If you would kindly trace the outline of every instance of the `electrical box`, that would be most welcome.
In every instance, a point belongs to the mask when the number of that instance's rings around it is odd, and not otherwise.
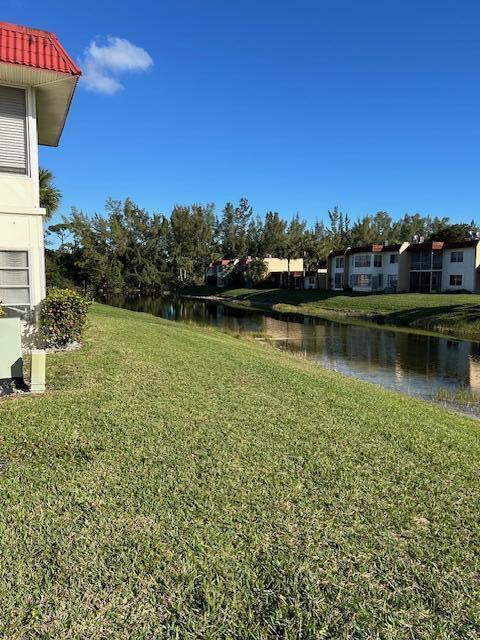
[[[23,366],[21,344],[21,327],[19,318],[0,318],[0,380],[19,378],[23,378]]]

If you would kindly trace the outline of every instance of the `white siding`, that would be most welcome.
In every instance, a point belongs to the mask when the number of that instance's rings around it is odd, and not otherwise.
[[[442,291],[453,291],[463,289],[470,291],[475,291],[475,261],[476,247],[469,247],[461,249],[448,249],[443,251]],[[462,284],[456,286],[450,285],[450,275],[462,275]],[[451,262],[451,256],[452,252],[458,252],[463,251],[463,262]]]
[[[382,291],[389,286],[389,275],[398,277],[398,262],[390,264],[390,255],[399,255],[399,252],[384,252],[376,253],[369,253],[355,254],[350,257],[350,274],[349,283],[354,291],[361,291],[365,292],[372,291]],[[354,280],[352,276],[359,275],[371,276],[371,286],[357,286],[353,284]],[[370,257],[370,266],[355,266],[355,258],[365,258]],[[381,256],[381,266],[375,266],[375,256]]]

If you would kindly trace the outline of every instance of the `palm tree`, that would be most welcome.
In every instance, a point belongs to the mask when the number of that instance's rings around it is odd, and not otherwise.
[[[47,220],[59,209],[61,198],[61,193],[59,189],[53,185],[54,176],[51,171],[41,168],[40,167],[39,174],[40,205],[40,206],[46,209],[46,218]]]

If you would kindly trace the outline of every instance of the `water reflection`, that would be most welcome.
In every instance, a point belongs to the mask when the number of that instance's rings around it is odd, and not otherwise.
[[[138,311],[143,311],[168,319],[218,327],[234,332],[260,332],[266,334],[275,346],[290,352],[302,354],[322,366],[411,394],[429,398],[434,397],[437,389],[468,387],[473,391],[480,393],[480,347],[478,343],[403,332],[395,332],[384,329],[337,323],[324,319],[296,317],[287,320],[274,313],[267,314],[209,301],[189,300],[175,297],[149,298],[116,296],[108,299],[108,303]]]

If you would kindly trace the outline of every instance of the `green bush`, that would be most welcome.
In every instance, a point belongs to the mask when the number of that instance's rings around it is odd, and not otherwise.
[[[5,314],[5,313],[2,307],[0,307],[0,318],[2,318]]]
[[[88,309],[91,304],[89,300],[75,291],[68,289],[53,288],[48,291],[45,299],[42,304],[41,311],[41,330],[42,336],[47,346],[58,348],[63,347],[70,343],[81,339],[82,332],[86,322]]]

